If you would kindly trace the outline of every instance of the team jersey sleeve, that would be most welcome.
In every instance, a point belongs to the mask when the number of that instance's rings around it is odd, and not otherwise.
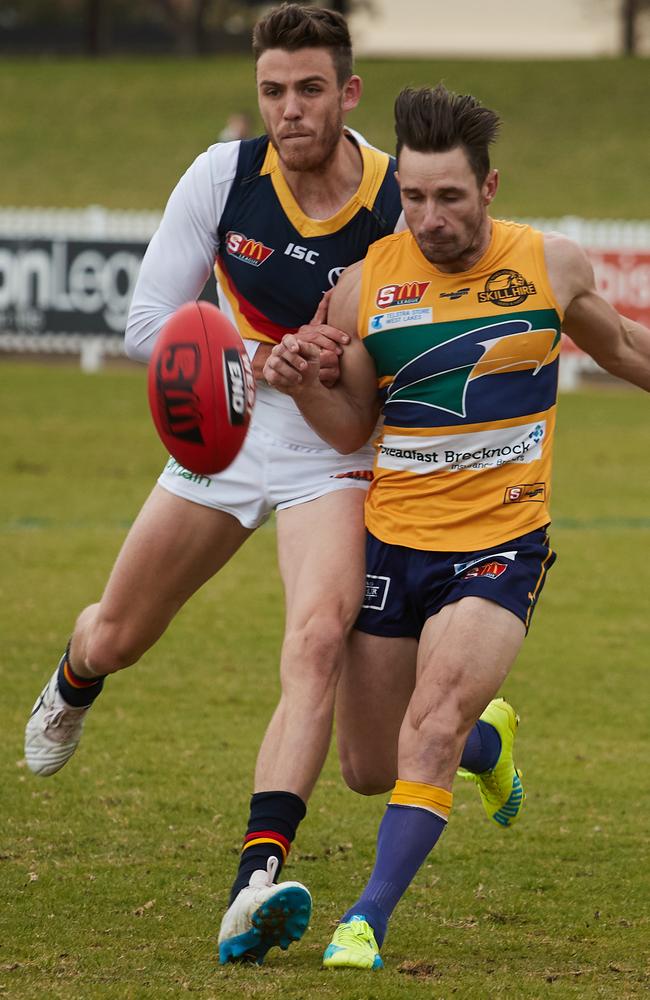
[[[184,303],[196,299],[203,289],[211,273],[218,248],[218,224],[236,174],[240,142],[236,141],[214,145],[198,157],[181,178],[170,196],[159,226],[145,253],[131,304],[125,332],[125,352],[133,359],[146,362],[150,356],[158,333],[171,314]]]

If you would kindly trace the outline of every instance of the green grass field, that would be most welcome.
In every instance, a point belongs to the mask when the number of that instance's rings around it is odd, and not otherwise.
[[[582,392],[561,399],[552,541],[560,554],[520,659],[505,689],[523,717],[518,746],[528,792],[525,817],[508,833],[488,826],[474,789],[459,782],[449,830],[400,905],[384,949],[386,968],[381,974],[324,973],[319,959],[337,918],[362,887],[369,872],[384,798],[363,799],[344,789],[333,754],[309,806],[286,876],[306,881],[316,898],[311,929],[300,944],[257,969],[217,966],[215,937],[238,856],[257,746],[278,694],[277,661],[284,617],[272,525],[260,530],[222,575],[202,590],[138,667],[109,679],[74,762],[52,779],[34,779],[22,765],[22,728],[35,697],[56,664],[80,608],[98,597],[119,545],[165,459],[147,412],[143,371],[127,368],[84,377],[73,365],[15,364],[0,358],[0,533],[2,542],[0,708],[0,1000],[156,1000],[167,997],[343,1000],[642,997],[649,991],[647,760],[648,542],[650,535],[647,398],[635,391]],[[0,65],[1,205],[159,209],[185,166],[214,139],[230,110],[254,109],[253,75],[247,59],[221,58],[201,61],[3,59]],[[392,148],[392,100],[402,85],[445,82],[499,109],[507,124],[493,160],[503,174],[496,214],[648,219],[650,151],[639,119],[647,102],[647,59],[585,62],[360,62],[367,93],[351,122],[381,147]]]
[[[302,942],[285,954],[275,951],[263,968],[218,967],[215,958],[216,933],[237,860],[257,746],[277,695],[277,658],[283,625],[273,525],[260,530],[222,575],[203,589],[139,666],[109,679],[74,760],[53,779],[34,779],[22,764],[22,730],[34,698],[55,665],[80,607],[96,598],[128,527],[164,459],[147,414],[143,371],[128,368],[85,377],[74,366],[3,363],[0,367],[0,476],[2,687],[0,785],[0,996],[20,1000],[158,1000],[165,997],[358,1000],[482,998],[640,998],[648,995],[649,890],[647,784],[648,643],[649,438],[647,398],[639,391],[585,391],[561,398],[552,540],[559,554],[522,655],[504,690],[522,715],[518,752],[528,792],[525,816],[512,832],[490,828],[473,788],[459,782],[449,829],[398,909],[384,949],[386,971],[374,974],[322,972],[319,958],[337,918],[362,887],[372,863],[375,831],[385,798],[363,799],[344,788],[332,754],[296,844],[286,876],[306,881],[316,898],[312,926]]]
[[[0,148],[2,152],[1,205],[83,206],[90,203],[125,209],[161,209],[178,177],[197,154],[214,141],[230,110],[255,109],[254,78],[249,58],[223,57],[189,61],[169,59],[95,61],[4,58],[0,63]],[[366,82],[365,96],[350,122],[381,147],[393,150],[392,107],[397,92],[405,85],[432,84],[443,78],[456,91],[473,93],[501,113],[505,121],[503,136],[494,153],[494,163],[501,168],[502,183],[496,213],[521,217],[571,214],[599,218],[650,218],[650,200],[646,181],[650,171],[650,148],[642,117],[648,101],[648,59],[583,61],[359,61],[358,69]]]

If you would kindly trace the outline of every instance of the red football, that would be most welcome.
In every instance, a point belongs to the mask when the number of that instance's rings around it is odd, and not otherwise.
[[[188,302],[176,311],[160,332],[149,364],[148,377],[149,404],[158,434],[171,455],[187,470],[200,474],[211,474],[223,471],[234,459],[242,446],[248,429],[255,396],[255,384],[249,359],[242,340],[232,323],[213,305],[204,301]]]

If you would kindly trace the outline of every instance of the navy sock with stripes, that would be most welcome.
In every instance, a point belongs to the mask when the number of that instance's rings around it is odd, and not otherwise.
[[[231,890],[229,905],[233,902],[240,890],[248,885],[253,872],[261,869],[265,871],[269,857],[276,857],[279,863],[277,874],[279,875],[296,833],[298,825],[306,815],[306,805],[300,797],[292,793],[283,791],[258,792],[251,796],[250,813],[238,871]]]
[[[105,677],[89,678],[81,677],[72,670],[69,661],[69,645],[59,664],[57,676],[57,685],[60,693],[66,703],[73,707],[89,707],[101,692]]]

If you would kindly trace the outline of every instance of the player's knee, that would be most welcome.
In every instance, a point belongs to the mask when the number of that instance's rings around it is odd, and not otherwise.
[[[407,711],[406,720],[411,739],[427,746],[440,759],[455,755],[459,746],[463,744],[467,730],[467,723],[460,698],[448,692],[435,699],[422,700],[414,698]]]
[[[336,615],[316,614],[307,619],[301,626],[292,629],[286,634],[283,653],[286,660],[297,662],[304,675],[308,674],[328,680],[336,679],[340,670],[344,643],[350,627]]]

